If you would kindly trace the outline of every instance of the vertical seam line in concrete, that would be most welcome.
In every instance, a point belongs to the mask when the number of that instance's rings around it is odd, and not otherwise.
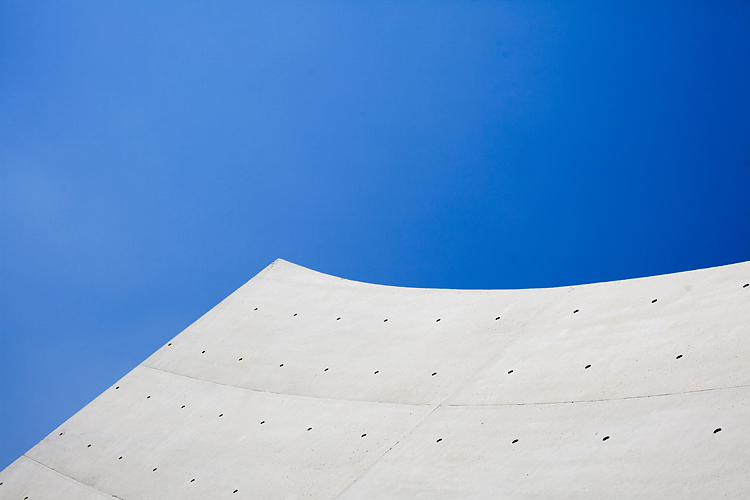
[[[414,431],[418,427],[432,415],[435,411],[442,406],[439,404],[434,408],[424,417],[417,423],[406,433],[392,445],[379,457],[369,465],[366,469],[350,482],[351,483],[334,497],[334,500],[339,498],[355,484],[359,480],[366,475],[366,473],[382,459],[395,447],[403,440],[409,437]]]
[[[115,495],[108,494],[92,486],[67,475],[37,460],[25,454],[21,456],[38,465],[55,473],[67,479],[84,487],[107,497],[122,498]]]
[[[464,379],[463,383],[451,394],[445,398],[438,405],[416,424],[403,436],[398,440],[385,452],[379,457],[333,499],[337,499],[352,487],[355,483],[366,475],[368,471],[387,455],[390,451],[402,441],[406,439],[438,409],[463,389],[474,378],[493,362],[495,361],[499,353],[495,353],[489,360],[476,370],[470,375]],[[516,335],[503,346],[500,350],[501,351],[522,334],[520,330]],[[543,313],[552,306],[552,302],[548,302],[542,309],[537,317]],[[519,330],[527,328],[533,321],[533,320],[524,324]]]

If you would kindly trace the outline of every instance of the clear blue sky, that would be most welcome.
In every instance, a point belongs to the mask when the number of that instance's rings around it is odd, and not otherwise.
[[[131,369],[276,258],[354,280],[414,287],[485,288],[547,287],[648,276],[750,260],[750,2],[712,1],[700,2],[279,2],[56,2],[6,1],[0,2],[0,469],[5,467]]]

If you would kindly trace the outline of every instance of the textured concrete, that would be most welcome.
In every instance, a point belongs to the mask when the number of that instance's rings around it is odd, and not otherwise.
[[[0,499],[112,498],[133,499],[257,498],[261,499],[638,498],[750,498],[750,286],[750,263],[634,280],[550,289],[475,291],[412,289],[363,284],[329,276],[278,260],[172,340],[0,474]]]

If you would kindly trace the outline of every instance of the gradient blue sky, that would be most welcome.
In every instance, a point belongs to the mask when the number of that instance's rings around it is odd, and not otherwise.
[[[1,470],[166,342],[276,258],[354,280],[414,287],[487,288],[547,287],[648,276],[750,260],[750,2],[277,2],[61,2],[1,1],[0,6],[0,466]]]

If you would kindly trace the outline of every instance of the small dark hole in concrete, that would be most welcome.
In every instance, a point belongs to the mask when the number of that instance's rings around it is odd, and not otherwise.
[[[337,320],[338,321],[342,318],[338,317]]]
[[[254,307],[254,310],[258,310],[257,306],[255,309]]]
[[[116,386],[115,390],[116,388],[116,390],[119,389],[119,386]]]
[[[438,442],[438,443],[442,441],[442,438],[438,438],[436,442]]]
[[[169,343],[168,342],[168,346],[171,346],[173,344]]]
[[[366,434],[362,434],[361,436],[362,438],[366,437]]]
[[[222,417],[223,415],[224,414],[219,414],[219,417]]]
[[[63,432],[59,433],[59,436],[62,436],[63,434]]]
[[[311,427],[306,430],[308,431],[312,430],[312,427]]]
[[[590,363],[589,365],[587,365],[586,364],[585,369],[587,369],[591,367]]]
[[[745,284],[744,283],[743,288],[748,288],[746,287],[750,286],[750,284]]]
[[[573,313],[577,313],[580,311],[577,309],[573,311]]]
[[[87,447],[91,447],[91,444],[88,444]]]
[[[518,439],[514,439],[512,442],[512,444],[514,444],[518,442]]]
[[[441,320],[439,317],[436,321],[436,322],[440,322]]]
[[[185,408],[185,405],[182,405],[181,408]]]
[[[121,456],[117,459],[120,460],[124,457]]]
[[[242,361],[243,359],[244,358],[239,358],[238,362],[239,361]]]
[[[279,367],[283,367],[285,365],[283,363],[279,365]]]
[[[201,353],[202,353],[202,354],[206,352],[204,349]]]
[[[265,423],[265,421],[261,421],[260,423],[261,425]]]
[[[328,371],[329,369],[330,368],[325,368],[324,371]]]
[[[714,430],[713,433],[715,434],[721,431],[722,429],[720,428],[718,428]]]
[[[376,374],[380,373],[379,372],[379,370],[377,370],[373,373]]]
[[[496,321],[500,319],[500,317],[496,317],[495,319]]]
[[[296,317],[297,315],[297,313],[294,313],[296,314],[292,315]]]
[[[147,400],[148,399],[152,396],[149,396],[151,395],[147,396]]]
[[[239,490],[234,490],[233,493],[237,493],[238,491]]]
[[[194,482],[195,481],[194,477],[193,480],[192,478],[190,482]]]
[[[387,317],[385,320],[384,318],[384,322],[387,322],[388,321]]]
[[[609,436],[605,436],[602,440],[605,441],[609,439],[610,438]]]
[[[654,299],[650,302],[652,303],[656,303],[657,301],[657,299]]]
[[[511,374],[515,371],[511,369],[512,370],[508,371],[508,374]]]
[[[677,358],[675,359],[679,359],[683,357],[683,355],[681,354],[675,357]]]
[[[157,469],[158,468],[154,468],[153,471],[156,471]]]
[[[433,376],[437,375],[437,372],[433,372],[435,373],[432,373],[432,377]]]

